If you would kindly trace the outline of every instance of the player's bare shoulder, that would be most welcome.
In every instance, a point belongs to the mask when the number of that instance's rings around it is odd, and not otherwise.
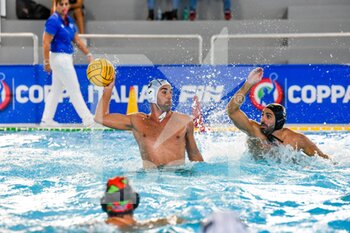
[[[292,146],[299,145],[300,145],[304,143],[307,138],[306,136],[298,132],[292,130],[288,128],[284,127],[285,128],[281,129],[282,131],[282,135],[281,139],[287,144],[294,145]]]
[[[173,113],[173,115],[179,118],[184,119],[191,119],[191,117],[189,115],[175,111],[171,112]]]
[[[129,115],[132,120],[146,119],[149,118],[149,114],[146,114],[142,112],[136,112],[138,113],[133,113]]]
[[[139,117],[143,119],[148,119],[150,116],[150,114],[142,113],[144,112],[139,112],[138,114],[138,118]]]
[[[172,118],[173,117],[180,121],[189,123],[194,121],[192,119],[189,115],[177,112],[173,112],[172,114],[173,114]]]
[[[295,131],[292,130],[286,127],[285,127],[281,129],[282,131],[282,135],[285,137],[291,137],[296,138],[303,137],[304,135]]]
[[[139,125],[144,125],[148,122],[146,121],[149,120],[150,116],[149,114],[141,113],[143,112],[139,112],[137,113],[133,113],[127,116],[129,116],[130,117],[132,125],[135,127],[137,127]]]

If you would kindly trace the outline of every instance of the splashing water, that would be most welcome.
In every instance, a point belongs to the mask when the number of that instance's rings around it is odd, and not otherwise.
[[[350,134],[346,132],[306,133],[324,152],[332,156],[337,165],[318,157],[309,157],[285,147],[277,148],[275,152],[267,155],[262,160],[254,160],[246,150],[246,137],[243,133],[229,132],[221,133],[197,134],[196,138],[206,163],[188,163],[180,167],[146,171],[142,169],[142,163],[135,140],[130,133],[117,131],[67,132],[36,131],[30,132],[0,133],[0,212],[1,218],[0,231],[75,232],[116,232],[115,228],[104,224],[105,215],[101,210],[99,203],[108,178],[118,175],[128,176],[134,187],[141,195],[140,205],[134,216],[139,220],[177,215],[187,220],[184,224],[153,229],[149,232],[199,232],[200,222],[212,212],[221,209],[235,211],[252,232],[266,231],[277,232],[285,231],[296,232],[334,232],[349,229],[350,197]]]

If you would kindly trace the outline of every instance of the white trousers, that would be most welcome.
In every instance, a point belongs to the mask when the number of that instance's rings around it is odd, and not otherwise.
[[[86,105],[80,90],[80,86],[78,82],[78,78],[73,64],[73,55],[69,54],[61,53],[54,53],[50,52],[50,63],[52,71],[52,85],[49,93],[47,97],[43,114],[42,121],[48,121],[53,120],[57,107],[59,100],[65,88],[75,109],[82,121],[85,122],[91,121],[93,117]]]

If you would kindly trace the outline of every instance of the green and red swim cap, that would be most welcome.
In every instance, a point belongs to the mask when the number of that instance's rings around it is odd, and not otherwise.
[[[134,210],[138,207],[140,199],[139,194],[135,192],[130,185],[128,179],[125,177],[117,177],[119,176],[109,179],[106,185],[106,190],[103,197],[101,199],[101,207],[103,211],[107,213],[109,217],[117,216],[121,216],[127,214],[132,214]]]

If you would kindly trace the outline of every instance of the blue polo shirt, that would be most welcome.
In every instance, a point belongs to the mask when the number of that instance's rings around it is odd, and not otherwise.
[[[54,37],[51,43],[51,47],[50,51],[53,52],[58,53],[62,53],[73,54],[74,50],[72,43],[72,42],[77,31],[74,21],[71,17],[67,16],[68,18],[68,25],[65,25],[64,21],[60,15],[56,12],[46,21],[45,26],[45,32],[49,34],[54,36]]]

